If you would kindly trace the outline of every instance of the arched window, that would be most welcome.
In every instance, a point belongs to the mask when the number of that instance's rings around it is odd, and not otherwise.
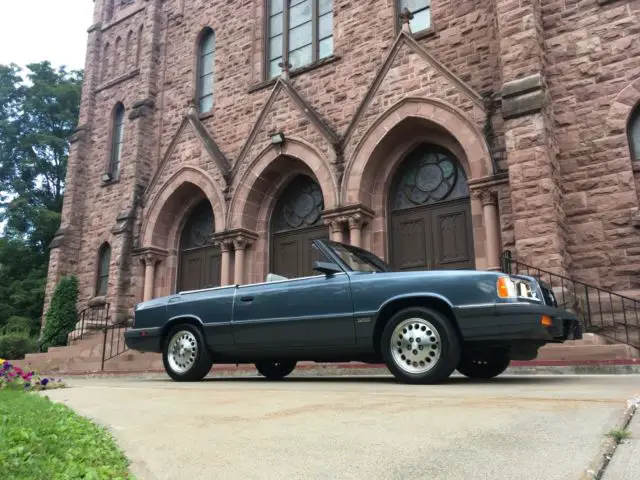
[[[199,112],[202,113],[208,112],[213,108],[214,98],[214,82],[215,60],[215,34],[212,29],[208,28],[202,32],[198,46],[198,74],[197,85]]]
[[[628,140],[631,154],[631,158],[633,162],[640,161],[640,103],[635,108],[630,117],[628,127]]]
[[[111,249],[109,243],[104,243],[99,250],[98,261],[98,269],[96,283],[96,296],[104,296],[107,294],[109,277],[109,272],[111,257]]]
[[[112,127],[112,134],[111,149],[109,163],[109,172],[112,179],[118,178],[120,171],[122,145],[123,141],[125,113],[124,105],[122,103],[118,103],[114,111]]]

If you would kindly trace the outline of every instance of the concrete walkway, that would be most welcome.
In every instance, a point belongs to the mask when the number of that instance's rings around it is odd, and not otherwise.
[[[605,471],[602,480],[638,480],[640,477],[640,410],[637,410],[628,427],[631,434],[631,438],[623,441],[617,448],[611,461]]]
[[[139,479],[269,480],[320,479],[412,479],[481,480],[520,479],[571,480],[579,478],[599,449],[605,434],[613,427],[626,406],[626,400],[640,395],[640,377],[635,375],[597,376],[504,376],[487,383],[475,383],[462,378],[452,378],[447,384],[436,386],[408,386],[394,382],[390,377],[292,377],[278,384],[250,378],[217,378],[194,384],[177,384],[161,376],[144,378],[70,379],[71,389],[47,392],[51,399],[65,404],[111,428],[133,464],[132,469]],[[627,478],[640,478],[640,470]]]

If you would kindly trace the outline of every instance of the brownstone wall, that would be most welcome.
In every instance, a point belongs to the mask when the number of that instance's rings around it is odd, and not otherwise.
[[[503,247],[514,249],[534,265],[547,266],[549,258],[534,255],[541,235],[558,244],[551,263],[591,282],[618,289],[637,288],[633,267],[639,265],[638,235],[630,220],[638,201],[625,133],[609,119],[625,114],[613,108],[619,93],[637,77],[640,69],[639,2],[635,0],[600,1],[431,0],[433,30],[415,39],[433,59],[451,72],[446,74],[429,64],[422,55],[404,45],[376,87],[376,93],[366,98],[398,35],[393,0],[334,0],[334,56],[305,71],[292,72],[291,85],[329,128],[323,132],[284,89],[279,92],[259,128],[254,127],[272,93],[276,81],[263,82],[263,0],[235,2],[224,0],[139,0],[115,10],[113,20],[104,22],[104,0],[96,0],[95,25],[90,29],[80,123],[87,135],[72,149],[60,246],[52,252],[48,291],[59,274],[72,271],[81,277],[81,299],[92,298],[98,248],[103,240],[112,242],[112,267],[109,299],[123,312],[139,300],[143,271],[140,261],[131,259],[133,249],[140,247],[154,199],[169,199],[178,178],[197,180],[204,171],[203,189],[228,228],[239,212],[226,212],[246,169],[269,145],[268,134],[277,129],[306,142],[328,162],[338,160],[328,137],[349,137],[344,146],[346,160],[373,121],[405,96],[434,97],[450,103],[465,114],[478,130],[487,132],[487,109],[479,99],[487,94],[498,97],[504,83],[540,72],[546,101],[543,111],[504,121],[499,108],[493,113],[490,145],[499,168],[512,167],[509,184],[498,188]],[[195,95],[196,42],[203,27],[212,27],[216,34],[215,106],[213,112],[199,118],[225,158],[214,159],[205,141],[185,118],[186,107]],[[127,114],[121,176],[117,183],[102,185],[100,179],[107,162],[112,111],[117,101],[123,102]],[[235,183],[227,186],[217,164],[223,160],[235,166]],[[169,258],[163,268],[166,276],[175,273],[175,244],[167,245]],[[182,220],[166,217],[167,232]],[[172,286],[173,278],[158,278],[158,285]],[[339,186],[340,169],[331,172]],[[550,216],[551,228],[539,212]],[[178,173],[187,166],[193,167],[188,173]],[[137,212],[137,222],[127,218]]]
[[[617,96],[640,75],[640,1],[619,0],[606,2],[599,0],[585,0],[568,3],[558,0],[545,2],[543,10],[544,35],[548,61],[547,78],[553,103],[559,160],[562,176],[569,242],[568,249],[573,260],[573,273],[582,280],[618,290],[640,288],[637,273],[640,266],[639,235],[632,223],[633,211],[639,205],[625,128],[610,128],[611,116],[617,117],[617,125],[624,125],[633,105],[640,101],[640,97],[628,100],[628,110],[610,111]]]

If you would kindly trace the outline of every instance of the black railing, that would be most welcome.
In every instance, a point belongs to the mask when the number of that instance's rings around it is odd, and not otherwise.
[[[124,341],[124,332],[129,329],[130,326],[128,321],[124,320],[107,326],[104,329],[101,370],[104,370],[105,362],[114,358],[124,353],[129,350]]]
[[[68,346],[91,335],[101,331],[108,325],[110,304],[106,303],[101,305],[88,307],[79,312],[77,316],[77,320],[73,330],[69,331],[65,328],[61,328],[56,331],[51,333],[48,337],[41,339],[38,345],[38,352],[45,352],[51,346]]]
[[[518,274],[532,276],[538,278],[547,284],[553,291],[559,306],[576,314],[587,332],[598,334],[616,342],[623,343],[640,349],[640,301],[630,297],[622,295],[579,281],[519,262],[513,259],[510,251],[505,251],[502,256],[502,271],[509,274]]]

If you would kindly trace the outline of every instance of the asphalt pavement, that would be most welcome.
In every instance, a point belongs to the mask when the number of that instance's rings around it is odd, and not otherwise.
[[[68,381],[72,388],[47,392],[48,396],[109,427],[132,462],[132,470],[139,479],[211,480],[378,479],[482,480],[518,479],[577,480],[599,452],[604,436],[613,428],[625,409],[629,399],[640,396],[640,375],[526,376],[503,376],[484,384],[457,377],[437,386],[413,386],[396,383],[390,376],[368,377],[296,376],[281,382],[269,382],[259,378],[217,378],[189,384],[175,383],[160,375],[143,378],[75,378]],[[640,478],[640,470],[633,471],[629,477],[604,477],[608,479]],[[637,454],[629,465],[638,470]]]

